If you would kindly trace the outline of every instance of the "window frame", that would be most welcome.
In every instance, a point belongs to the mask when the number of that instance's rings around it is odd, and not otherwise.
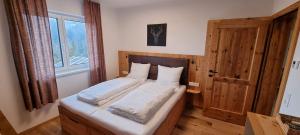
[[[84,18],[83,16],[78,16],[70,15],[62,13],[54,12],[53,11],[49,11],[49,18],[53,18],[57,19],[58,28],[58,32],[61,48],[62,59],[63,63],[63,67],[55,68],[56,76],[58,77],[76,73],[81,72],[88,71],[89,69],[89,63],[77,65],[70,65],[69,60],[69,50],[67,40],[67,35],[64,22],[65,20],[79,22],[85,23]],[[87,49],[88,51],[88,41],[86,44]],[[89,56],[89,53],[88,54]]]

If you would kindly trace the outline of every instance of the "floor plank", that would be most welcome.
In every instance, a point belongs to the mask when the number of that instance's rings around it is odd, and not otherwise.
[[[191,110],[186,110],[180,119],[176,126],[176,127],[173,132],[172,135],[242,135],[244,131],[244,127],[242,126],[237,125],[221,121],[203,116],[202,114],[203,114],[201,109],[193,109]],[[29,130],[21,134],[22,135],[63,135],[61,128],[60,122],[59,118],[55,118],[43,124]]]
[[[4,115],[0,109],[0,135],[2,134],[4,135],[8,134],[6,135],[17,135],[16,131],[14,129]]]
[[[20,135],[67,135],[62,133],[60,121],[59,117],[55,118],[45,123],[33,128],[21,133]]]
[[[229,123],[214,119],[203,116],[203,113],[201,109],[195,109],[191,110],[186,110],[181,118],[177,124],[176,127],[173,132],[173,135],[242,135],[244,132],[244,127],[242,126]]]

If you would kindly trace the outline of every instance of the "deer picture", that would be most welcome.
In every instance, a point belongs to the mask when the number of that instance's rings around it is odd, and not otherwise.
[[[160,26],[158,27],[158,31],[155,31],[155,27],[152,27],[150,31],[151,35],[152,35],[154,40],[154,44],[157,45],[158,44],[160,35],[163,33],[163,28],[164,27]]]

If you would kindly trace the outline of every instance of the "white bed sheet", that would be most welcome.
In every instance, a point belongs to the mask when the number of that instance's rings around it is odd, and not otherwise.
[[[100,108],[100,106],[87,103],[82,101],[77,98],[77,94],[74,94],[74,95],[64,98],[60,100],[60,105],[61,105],[73,112],[84,117],[84,118],[88,118],[88,116],[89,116]],[[126,93],[129,91],[130,91],[143,84],[144,83],[138,83],[133,86],[125,90],[123,90],[127,92],[123,92]],[[110,102],[108,101],[107,101],[108,103]]]
[[[124,77],[120,77],[115,79],[114,79],[103,82],[93,86],[81,91],[77,94],[78,99],[91,104],[98,105],[96,104],[101,105],[109,101],[109,98],[113,97],[119,93],[121,93],[125,90],[141,82],[141,81],[132,78]]]
[[[168,100],[157,112],[146,124],[142,124],[120,116],[113,114],[107,110],[108,106],[115,101],[122,97],[123,96],[121,96],[102,106],[96,111],[90,115],[88,119],[96,123],[118,135],[149,135],[153,134],[160,125],[166,118],[173,107],[185,92],[186,88],[185,86],[180,86],[180,87],[176,89],[174,94]]]
[[[130,88],[123,94],[119,96],[105,104],[101,106],[97,106],[86,103],[77,99],[77,94],[65,98],[60,101],[60,105],[61,105],[75,113],[89,120],[94,122],[118,135],[149,135],[153,134],[160,125],[166,118],[173,107],[185,92],[186,88],[187,87],[182,85],[176,89],[174,94],[168,100],[146,124],[142,124],[120,116],[113,114],[107,110],[108,106],[110,105],[127,94],[137,86]],[[152,81],[151,79],[147,81]]]

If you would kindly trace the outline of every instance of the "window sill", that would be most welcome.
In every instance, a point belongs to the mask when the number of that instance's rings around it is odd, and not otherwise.
[[[56,78],[59,78],[72,75],[77,74],[84,72],[90,71],[89,70],[89,68],[84,68],[82,69],[71,70],[65,71],[58,71],[56,74]]]

